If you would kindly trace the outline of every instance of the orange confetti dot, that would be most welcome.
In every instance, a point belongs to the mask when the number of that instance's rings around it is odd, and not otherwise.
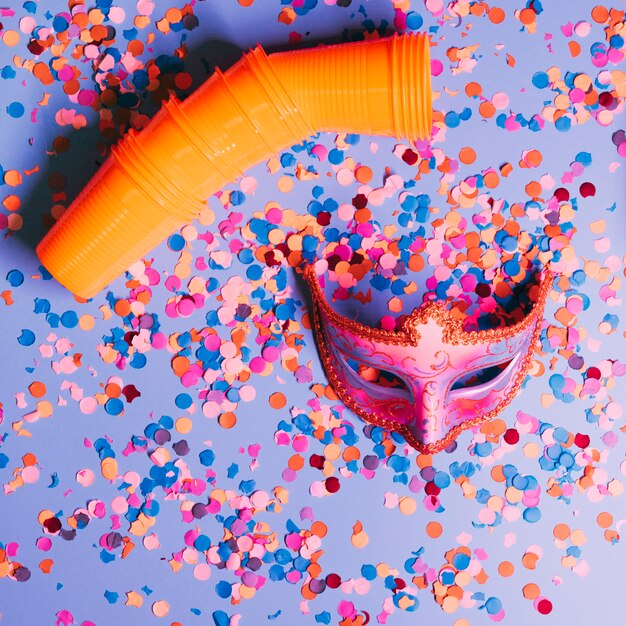
[[[465,87],[465,92],[468,97],[472,97],[476,96],[477,97],[481,96],[482,92],[482,88],[480,84],[476,82],[468,82]]]
[[[510,577],[514,572],[514,567],[512,563],[508,561],[504,561],[499,564],[498,569],[498,573],[503,577]]]
[[[541,594],[540,589],[538,585],[534,583],[528,583],[523,587],[522,592],[525,598],[530,600],[534,600],[536,598]]]
[[[172,7],[167,10],[165,14],[165,18],[171,23],[179,23],[182,19],[182,14],[181,10],[175,7]]]
[[[252,5],[254,2],[254,0],[238,0],[239,4],[244,7],[248,7]]]
[[[489,101],[483,101],[479,106],[479,112],[482,117],[487,118],[491,118],[495,114],[496,110],[494,105]]]
[[[300,471],[304,466],[304,458],[299,454],[294,454],[289,458],[288,463],[288,467],[294,471]]]
[[[328,530],[326,524],[320,521],[315,521],[311,526],[311,532],[318,537],[322,538],[326,536]]]
[[[9,195],[4,198],[2,203],[5,208],[9,211],[15,211],[19,209],[21,205],[21,202],[19,197],[15,195]]]
[[[522,558],[522,563],[525,568],[532,570],[536,569],[536,564],[539,559],[538,555],[534,553],[530,552],[526,552]]]
[[[181,72],[176,75],[175,80],[175,85],[178,89],[185,90],[190,88],[192,84],[192,79],[191,75],[185,72]]]
[[[542,191],[541,184],[537,181],[531,181],[525,186],[525,190],[528,196],[532,198],[538,198]]]
[[[429,537],[434,538],[439,538],[443,532],[443,528],[440,523],[435,521],[430,521],[426,526],[426,532]]]
[[[606,6],[598,5],[592,9],[591,14],[592,19],[597,23],[602,24],[606,22],[609,18],[609,12]]]
[[[44,559],[39,563],[39,567],[43,574],[49,574],[53,565],[54,565],[54,561],[51,559]]]
[[[524,159],[529,167],[536,167],[540,165],[542,161],[542,153],[534,149],[529,151],[526,155]]]
[[[561,523],[554,526],[553,533],[554,539],[565,540],[569,537],[570,533],[570,529],[567,524]]]
[[[237,421],[236,416],[233,412],[226,412],[221,414],[218,418],[218,422],[221,427],[225,429],[230,429],[234,427]]]
[[[114,309],[117,315],[121,317],[125,317],[130,314],[131,310],[129,301],[125,299],[119,299],[115,304]]]
[[[359,166],[355,171],[355,177],[358,182],[365,184],[369,183],[372,179],[373,173],[372,169],[366,166]]]
[[[189,360],[183,356],[177,356],[172,359],[172,368],[175,374],[180,377],[189,370],[190,364]]]
[[[45,384],[39,381],[34,381],[28,388],[32,396],[36,398],[40,398],[44,396],[46,392],[46,388]]]
[[[580,45],[577,41],[568,41],[568,46],[570,53],[573,58],[575,58],[579,56],[582,50],[581,46]]]
[[[488,17],[493,24],[499,24],[503,22],[505,18],[505,14],[504,10],[499,7],[492,7],[488,13]]]
[[[115,383],[108,383],[105,387],[105,394],[110,398],[118,398],[121,394],[121,389],[119,385]]]
[[[286,405],[286,396],[281,392],[274,392],[269,399],[269,403],[272,408],[277,409],[283,409]]]
[[[355,212],[354,217],[355,220],[360,223],[368,222],[371,218],[371,212],[369,208],[366,207],[359,209]]]
[[[491,171],[484,174],[483,181],[486,187],[493,189],[497,187],[499,183],[499,177],[495,172]]]
[[[524,8],[526,9],[521,10],[519,14],[519,19],[522,24],[527,25],[534,23],[536,19],[536,15],[535,11],[529,8]]]
[[[28,467],[33,466],[37,464],[37,460],[36,456],[32,453],[28,453],[24,455],[23,454],[22,461],[25,467]]]
[[[596,519],[598,526],[602,528],[606,528],[610,527],[613,522],[613,517],[610,513],[606,512],[602,512],[598,514]]]
[[[16,170],[7,170],[4,174],[4,181],[7,185],[15,187],[20,185],[22,182],[22,177],[20,173]]]
[[[474,149],[470,147],[462,147],[459,153],[459,159],[462,163],[467,164],[471,164],[475,162],[476,158],[476,153]]]

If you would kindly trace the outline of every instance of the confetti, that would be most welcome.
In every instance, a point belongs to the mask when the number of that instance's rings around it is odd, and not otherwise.
[[[62,625],[151,619],[183,625],[186,612],[219,626],[258,623],[259,606],[271,620],[352,626],[418,620],[432,610],[450,614],[453,625],[565,617],[582,600],[571,578],[585,577],[585,591],[600,620],[619,611],[617,583],[601,574],[618,554],[623,533],[624,335],[623,321],[624,227],[621,169],[626,152],[623,12],[608,6],[579,3],[567,13],[541,2],[501,3],[393,0],[377,8],[342,0],[258,2],[243,0],[212,12],[201,3],[53,1],[43,9],[34,2],[0,10],[0,79],[6,93],[1,110],[11,147],[0,160],[2,254],[3,395],[0,399],[0,479],[7,505],[23,496],[34,506],[11,505],[11,522],[0,535],[0,575],[12,589],[2,610],[7,620],[47,620]],[[204,48],[201,33],[216,23],[250,45],[253,24],[285,50],[327,36],[331,20],[347,42],[409,31],[430,32],[434,98],[433,137],[420,141],[324,132],[283,150],[210,197],[198,216],[88,303],[65,292],[22,246],[54,224],[125,133],[141,131],[168,97],[185,98],[216,70],[237,62],[238,50]],[[308,262],[319,268],[328,300],[339,313],[390,331],[425,300],[443,301],[468,332],[519,322],[534,296],[536,272],[548,265],[557,275],[522,395],[501,415],[465,434],[436,457],[415,453],[398,434],[366,424],[344,407],[323,375],[313,337],[311,311],[298,274]],[[400,381],[356,365],[355,370],[370,386],[394,386]],[[192,576],[201,592],[179,593],[181,577]],[[79,580],[95,581],[75,598]],[[43,584],[53,574],[56,588]]]

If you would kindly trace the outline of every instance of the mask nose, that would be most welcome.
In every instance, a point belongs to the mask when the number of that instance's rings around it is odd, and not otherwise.
[[[425,384],[413,388],[415,400],[414,409],[414,422],[412,427],[416,436],[422,443],[426,445],[434,443],[440,440],[444,435],[445,404],[446,382],[434,380],[429,380]]]

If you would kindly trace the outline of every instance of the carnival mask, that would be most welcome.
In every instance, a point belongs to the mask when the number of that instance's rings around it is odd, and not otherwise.
[[[522,320],[510,326],[486,330],[467,331],[442,302],[429,302],[417,308],[393,331],[373,328],[335,312],[328,303],[313,264],[304,269],[304,276],[310,288],[313,304],[313,325],[322,362],[329,380],[339,397],[349,408],[366,421],[401,433],[410,445],[425,453],[435,453],[449,446],[461,431],[489,420],[505,408],[519,391],[530,367],[533,352],[538,340],[545,303],[554,276],[548,271],[542,272],[535,293],[532,309]]]

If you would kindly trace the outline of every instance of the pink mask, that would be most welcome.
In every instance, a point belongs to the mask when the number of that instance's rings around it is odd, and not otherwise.
[[[468,332],[442,303],[429,302],[415,309],[398,330],[390,331],[372,328],[336,313],[328,304],[313,265],[308,265],[304,271],[313,299],[313,323],[321,359],[330,383],[344,403],[367,422],[401,433],[410,445],[422,452],[431,454],[446,448],[463,430],[480,424],[492,418],[505,408],[519,391],[532,362],[532,354],[537,343],[546,300],[553,278],[551,272],[543,271],[533,309],[522,321],[508,327]],[[467,376],[472,373],[481,373],[485,381],[477,383]],[[376,381],[365,379],[379,373],[385,374]]]

